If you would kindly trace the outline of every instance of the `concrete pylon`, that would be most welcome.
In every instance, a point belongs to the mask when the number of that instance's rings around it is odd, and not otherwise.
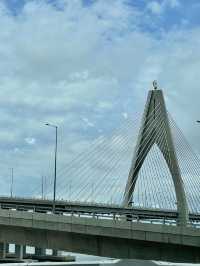
[[[5,248],[6,250],[6,254],[10,253],[10,244],[8,243],[6,243],[6,248]]]
[[[178,221],[179,225],[186,225],[189,219],[188,216],[188,209],[184,187],[183,182],[181,176],[179,167],[171,132],[167,113],[166,109],[163,95],[162,90],[157,90],[157,86],[156,89],[149,91],[147,100],[142,120],[138,138],[130,171],[124,194],[123,205],[126,207],[130,207],[132,203],[133,194],[138,176],[140,170],[147,155],[154,144],[158,144],[157,145],[162,153],[170,171],[174,184],[177,202]]]
[[[1,259],[5,259],[6,257],[6,245],[8,245],[4,242],[5,243],[0,243],[0,257]]]
[[[23,245],[15,245],[15,256],[20,260],[24,259],[23,258],[23,254],[24,248],[23,250]]]
[[[26,246],[23,246],[23,259],[25,257],[27,253],[26,250]]]
[[[35,255],[40,256],[45,256],[46,254],[46,249],[42,248],[35,247]]]
[[[58,256],[58,250],[52,250],[52,256]]]

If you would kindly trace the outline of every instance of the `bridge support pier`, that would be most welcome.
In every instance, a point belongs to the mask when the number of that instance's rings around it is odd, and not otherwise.
[[[58,256],[58,250],[52,250],[52,256]]]
[[[5,259],[6,257],[6,248],[8,244],[7,245],[4,241],[4,243],[0,243],[0,257],[1,259]]]
[[[26,246],[23,246],[23,258],[25,258],[27,254],[26,250]]]
[[[23,260],[24,250],[24,246],[22,245],[15,245],[15,254],[16,258],[20,259],[18,260]]]
[[[46,249],[42,248],[35,247],[35,255],[38,256],[45,256],[46,254]]]
[[[6,245],[6,249],[5,247],[6,251],[6,256],[9,252],[10,254],[10,247],[9,243],[4,244]]]

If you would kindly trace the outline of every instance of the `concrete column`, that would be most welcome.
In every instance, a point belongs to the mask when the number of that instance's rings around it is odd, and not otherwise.
[[[23,245],[15,245],[15,254],[18,259],[21,260],[23,259],[23,252],[24,248],[23,250]]]
[[[52,256],[58,256],[58,251],[56,250],[52,250]]]
[[[23,259],[26,255],[26,246],[23,246]]]
[[[6,248],[7,244],[5,243],[0,243],[0,257],[1,259],[5,259],[6,257]]]
[[[46,249],[42,248],[35,247],[35,255],[40,256],[45,256],[46,254]]]
[[[8,243],[5,244],[6,246],[5,250],[6,248],[6,254],[10,253],[10,251],[9,247],[10,247]]]

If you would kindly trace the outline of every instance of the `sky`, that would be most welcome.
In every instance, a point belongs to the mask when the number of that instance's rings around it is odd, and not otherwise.
[[[128,119],[134,118],[137,114],[142,112],[147,96],[148,90],[152,88],[152,81],[157,79],[159,88],[163,89],[167,106],[169,111],[195,151],[200,153],[200,127],[195,121],[200,118],[199,104],[200,64],[200,23],[199,18],[200,6],[199,1],[163,0],[131,0],[0,0],[0,56],[1,60],[0,69],[0,123],[1,127],[0,136],[0,165],[1,169],[0,180],[1,193],[10,194],[11,167],[14,169],[14,178],[13,191],[14,195],[26,195],[27,191],[41,193],[42,175],[52,187],[53,175],[55,133],[54,128],[45,126],[46,121],[58,126],[58,168],[62,170],[78,154],[89,148],[101,136],[108,137]],[[117,148],[115,141],[112,148]]]

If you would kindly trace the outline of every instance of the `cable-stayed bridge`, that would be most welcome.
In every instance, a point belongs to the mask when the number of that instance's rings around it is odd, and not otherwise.
[[[200,161],[184,137],[181,131],[166,109],[162,91],[156,88],[149,92],[142,119],[136,115],[134,120],[126,119],[122,126],[109,138],[101,137],[91,145],[89,149],[58,171],[57,188],[57,197],[55,213],[52,213],[52,184],[42,187],[42,199],[39,187],[28,197],[24,198],[20,197],[13,198],[5,197],[0,198],[1,209],[0,214],[0,222],[2,229],[0,236],[0,241],[13,241],[19,244],[31,244],[37,246],[54,248],[89,254],[122,258],[136,258],[194,262],[200,260],[200,174]]]

